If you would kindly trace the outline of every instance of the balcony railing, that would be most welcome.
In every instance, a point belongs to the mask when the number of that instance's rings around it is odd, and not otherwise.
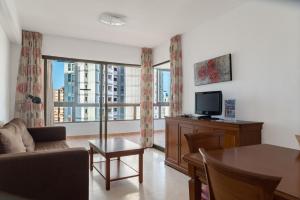
[[[62,102],[54,102],[55,115],[59,114],[59,116],[54,116],[55,123],[68,122],[83,122],[100,121],[100,109],[99,104],[93,103],[84,103]],[[108,112],[108,121],[117,121],[136,120],[140,119],[140,104],[134,103],[107,103],[107,107],[110,112]],[[154,119],[160,119],[165,117],[169,115],[169,103],[167,102],[154,103]],[[86,115],[82,109],[82,108],[86,109],[87,107],[88,111],[94,113],[93,117],[87,118],[85,117]],[[104,107],[102,107],[103,111],[103,120],[104,118]],[[114,111],[114,107],[118,109],[117,111]],[[64,119],[61,118],[63,112]],[[121,117],[120,113],[123,113]]]

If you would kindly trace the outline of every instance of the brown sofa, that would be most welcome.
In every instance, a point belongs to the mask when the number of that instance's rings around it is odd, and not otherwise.
[[[27,129],[34,141],[34,150],[16,153],[4,153],[0,154],[0,191],[17,195],[30,199],[43,200],[88,200],[89,186],[88,153],[88,151],[83,148],[69,148],[66,142],[66,134],[65,127],[46,127],[44,128],[33,128]],[[0,138],[2,133],[7,133],[0,130]]]

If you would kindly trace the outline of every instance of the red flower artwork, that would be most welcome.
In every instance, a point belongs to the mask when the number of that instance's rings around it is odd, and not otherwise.
[[[209,60],[208,63],[207,69],[208,75],[211,81],[211,82],[215,83],[220,81],[220,75],[216,67],[216,65],[214,60]]]
[[[203,65],[199,68],[198,74],[198,78],[199,76],[200,80],[204,80],[207,76],[207,72],[206,67],[207,66]]]
[[[200,80],[204,80],[208,77],[210,81],[210,82],[215,83],[220,81],[220,75],[218,70],[216,66],[216,64],[214,60],[209,60],[207,63],[207,65],[201,65],[198,71],[198,76]]]
[[[222,56],[207,60],[197,63],[194,65],[195,73],[195,84],[196,86],[200,85],[204,85],[206,84],[222,82],[226,81],[230,81],[232,80],[231,69],[231,54],[227,54],[227,55]]]

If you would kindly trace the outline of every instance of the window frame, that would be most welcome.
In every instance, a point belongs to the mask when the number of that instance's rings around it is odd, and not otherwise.
[[[102,61],[90,60],[73,58],[54,56],[46,55],[42,55],[42,57],[44,65],[44,72],[47,72],[47,66],[48,60],[55,60],[65,62],[79,62],[95,64],[99,64],[103,66],[108,65],[109,70],[109,66],[116,65],[127,67],[141,68],[141,64],[132,64],[124,63],[112,62]],[[123,120],[118,119],[108,120],[109,121],[133,121],[140,120],[137,117],[136,111],[139,106],[140,108],[140,102],[138,103],[120,103],[108,102],[107,100],[107,104],[108,108],[115,107],[133,107],[135,112],[134,111],[134,115],[133,119],[121,119]],[[76,108],[76,103],[77,102],[74,101],[70,102],[60,102],[61,105],[53,106],[56,107],[67,107],[62,105],[65,104],[71,105],[72,111],[72,121],[70,122],[54,122],[54,124],[75,123],[101,122],[99,120],[87,121],[76,121],[75,112],[76,111],[72,108]],[[47,73],[44,73],[44,92],[45,116],[44,116],[46,121],[47,105],[46,107],[47,101],[47,76],[48,78]],[[118,72],[118,68],[113,67],[113,72]],[[83,108],[90,107],[91,106],[87,106]],[[73,80],[71,81],[75,81],[77,80]]]

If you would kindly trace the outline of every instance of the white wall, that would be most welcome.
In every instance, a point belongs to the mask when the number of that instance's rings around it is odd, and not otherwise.
[[[43,47],[42,51],[43,55],[47,55],[63,57],[85,59],[90,60],[103,61],[107,61],[123,63],[130,64],[140,64],[141,50],[140,48],[136,47],[127,46],[95,41],[89,40],[84,40],[64,37],[49,35],[43,35]]]
[[[12,50],[13,43],[20,43],[21,39],[21,30],[18,19],[17,12],[15,6],[14,1],[8,0],[0,0],[0,11],[1,9],[0,16],[0,78],[1,82],[0,87],[0,95],[1,93],[0,100],[1,109],[0,116],[0,121],[7,122],[10,118],[10,108],[14,106],[14,100],[11,99],[11,94],[15,92],[15,88],[11,87],[11,67],[13,62],[15,58],[13,58],[11,54]]]
[[[9,114],[11,120],[12,119],[14,118],[15,103],[16,87],[19,63],[21,48],[20,44],[12,43],[10,45],[10,90],[11,88],[10,97],[10,107],[9,111],[10,115]]]
[[[0,23],[3,30],[6,34],[7,38],[11,41],[9,42],[17,43],[21,43],[21,28],[19,22],[16,6],[15,8],[15,1],[13,0],[0,0]]]
[[[153,63],[154,65],[157,64],[161,63],[165,61],[170,60],[169,48],[170,46],[170,41],[167,41],[162,44],[155,48],[154,47],[153,54]]]
[[[2,28],[1,24],[0,26],[0,78],[1,82],[0,87],[0,103],[1,107],[0,116],[0,121],[3,122],[7,122],[9,119],[9,115],[10,97],[9,76],[9,60],[10,44],[9,40],[7,36]]]
[[[286,1],[281,3],[278,1],[252,1],[230,12],[223,16],[198,26],[197,28],[190,32],[183,34],[182,42],[183,48],[183,79],[184,85],[183,104],[183,109],[185,113],[194,113],[194,92],[201,91],[222,90],[225,98],[235,98],[237,101],[237,118],[243,120],[256,121],[260,121],[264,122],[262,139],[263,143],[267,143],[294,148],[299,148],[294,136],[296,133],[300,133],[300,51],[300,4],[296,1]],[[225,54],[232,53],[233,81],[202,86],[195,87],[193,79],[194,71],[193,67],[194,63]],[[165,48],[166,53],[169,48]]]

